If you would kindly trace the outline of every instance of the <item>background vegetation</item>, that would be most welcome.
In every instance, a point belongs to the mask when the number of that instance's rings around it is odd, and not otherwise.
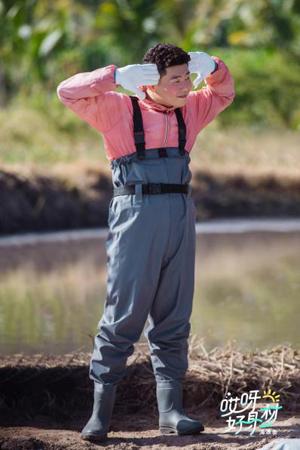
[[[56,95],[56,88],[59,82],[78,72],[89,71],[113,63],[118,66],[141,62],[143,55],[147,49],[158,42],[171,42],[187,50],[201,50],[220,57],[225,61],[234,76],[237,94],[234,102],[226,112],[220,115],[212,126],[229,130],[234,139],[236,129],[243,127],[255,131],[280,129],[285,137],[285,130],[299,132],[300,125],[300,0],[258,0],[251,2],[244,0],[126,0],[99,1],[93,0],[59,0],[52,2],[45,0],[1,0],[0,5],[0,141],[0,162],[7,163],[30,161],[53,163],[61,159],[68,161],[78,157],[78,144],[93,159],[96,153],[93,148],[99,135],[62,106]],[[94,144],[88,148],[86,140]]]

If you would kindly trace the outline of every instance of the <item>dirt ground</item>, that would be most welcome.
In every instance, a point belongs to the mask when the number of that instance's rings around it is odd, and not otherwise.
[[[55,422],[50,423],[48,417],[41,417],[33,423],[20,427],[8,427],[0,429],[0,450],[57,450],[66,449],[79,450],[104,448],[108,450],[116,450],[161,449],[165,449],[222,450],[234,448],[251,450],[263,447],[266,443],[281,438],[300,438],[300,416],[282,411],[272,429],[277,433],[270,435],[262,435],[258,430],[251,436],[248,430],[242,433],[228,432],[225,420],[219,417],[215,409],[205,409],[198,418],[205,424],[205,431],[198,435],[190,436],[160,435],[157,424],[158,420],[153,414],[149,416],[138,414],[132,414],[125,417],[114,415],[111,425],[111,430],[105,443],[99,444],[94,444],[81,440],[80,432],[88,417],[79,420],[64,426],[64,429]],[[187,410],[192,417],[197,417]]]
[[[161,435],[158,429],[158,417],[155,396],[155,385],[149,359],[142,344],[138,345],[135,353],[130,357],[126,376],[119,386],[108,439],[105,443],[98,445],[81,440],[80,432],[90,416],[92,405],[92,394],[87,365],[89,358],[89,353],[80,353],[57,356],[37,355],[12,355],[0,358],[0,450],[61,450],[65,449],[80,450],[103,448],[118,450],[158,449],[223,450],[235,448],[242,449],[259,449],[269,442],[281,438],[300,438],[299,378],[299,350],[284,346],[279,346],[272,349],[247,353],[242,353],[232,348],[217,348],[207,352],[201,346],[191,343],[190,348],[190,366],[184,384],[184,408],[191,417],[199,419],[206,427],[203,433],[193,436]],[[264,430],[269,434],[262,434],[262,430],[257,430],[252,434],[243,425],[243,432],[236,434],[236,428],[229,431],[226,420],[220,416],[220,401],[224,396],[224,389],[236,394],[254,389],[263,390],[271,388],[282,396],[280,403],[283,407],[272,427]]]

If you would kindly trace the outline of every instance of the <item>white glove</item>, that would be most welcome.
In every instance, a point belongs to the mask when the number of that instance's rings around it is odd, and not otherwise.
[[[156,64],[148,63],[146,64],[138,64],[128,65],[124,67],[116,69],[115,78],[115,82],[120,85],[124,88],[135,93],[142,101],[146,97],[145,93],[140,89],[139,90],[137,86],[154,85],[158,84],[160,77]]]
[[[197,73],[197,76],[193,83],[195,88],[197,88],[201,81],[205,78],[212,72],[216,69],[216,63],[214,59],[205,52],[189,52],[191,59],[188,63],[188,68],[191,73]]]

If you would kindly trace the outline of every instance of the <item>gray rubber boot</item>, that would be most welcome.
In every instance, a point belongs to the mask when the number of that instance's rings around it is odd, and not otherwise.
[[[156,391],[159,414],[159,429],[162,434],[169,434],[176,433],[179,435],[197,434],[204,430],[204,426],[199,421],[189,418],[185,413],[182,407],[182,384],[175,380],[169,381],[157,382]]]
[[[107,438],[107,434],[109,430],[110,421],[115,401],[117,385],[109,384],[106,385],[94,382],[94,400],[92,416],[90,418],[88,422],[81,432],[81,438],[85,440],[96,442],[101,442]]]

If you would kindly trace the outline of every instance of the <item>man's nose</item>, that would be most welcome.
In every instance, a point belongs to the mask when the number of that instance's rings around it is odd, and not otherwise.
[[[192,82],[189,78],[189,80],[185,80],[184,86],[186,89],[190,89],[192,86]]]
[[[192,86],[192,83],[188,81],[186,82],[185,83],[182,88],[183,92],[183,93],[187,93],[191,90]]]

